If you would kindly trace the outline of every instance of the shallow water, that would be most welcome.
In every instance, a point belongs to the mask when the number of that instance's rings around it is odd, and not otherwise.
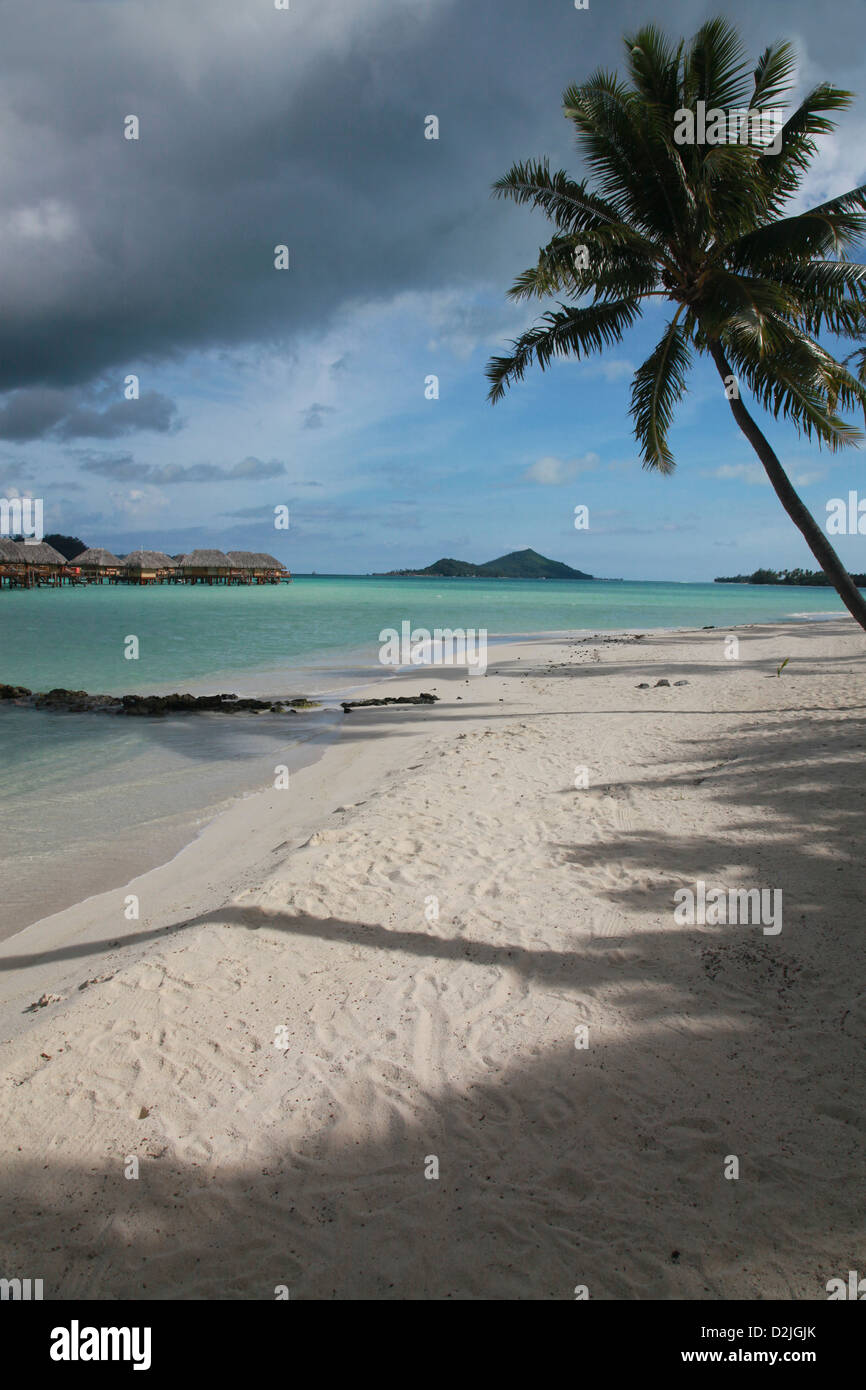
[[[386,674],[378,662],[379,634],[383,628],[486,628],[490,635],[738,624],[844,612],[833,590],[707,585],[350,578],[316,577],[270,588],[98,587],[0,592],[0,681],[42,690],[56,686],[114,693],[184,689],[293,695],[345,690]],[[131,720],[105,715],[60,714],[0,705],[0,937],[169,859],[222,805],[241,792],[272,784],[274,765],[315,757],[318,741],[334,733],[335,715],[316,713],[293,716],[202,716]],[[128,661],[122,653],[129,636],[138,637],[140,658]]]
[[[781,619],[804,614],[845,612],[834,590],[702,584],[505,581],[301,577],[293,583],[267,587],[101,586],[0,592],[0,680],[42,690],[57,686],[115,693],[172,689],[186,683],[250,672],[270,673],[290,689],[299,661],[316,656],[331,656],[351,650],[376,663],[380,631],[408,620],[415,628],[484,628],[492,635],[580,629],[603,630],[654,627],[720,626]],[[138,637],[139,658],[131,661],[123,656],[127,637]]]
[[[231,716],[203,715],[131,720],[110,715],[74,715],[0,706],[0,738],[4,752],[0,820],[0,940],[31,922],[167,861],[224,805],[243,791],[274,785],[274,769],[281,764],[291,769],[313,761],[336,728],[336,716],[327,714]],[[118,898],[118,922],[122,924],[122,901]]]

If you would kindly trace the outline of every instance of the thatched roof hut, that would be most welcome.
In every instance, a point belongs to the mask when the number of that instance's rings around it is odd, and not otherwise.
[[[216,569],[227,570],[231,569],[231,563],[227,555],[216,549],[197,549],[184,555],[179,563],[179,567],[185,570],[209,570]]]
[[[178,564],[178,575],[193,579],[229,579],[233,564],[223,552],[215,549],[197,549],[184,555]]]
[[[9,538],[0,537],[0,585],[4,581],[14,587],[28,587],[32,581],[32,572],[28,572],[24,565],[23,546]]]
[[[82,569],[95,570],[118,570],[122,565],[122,561],[105,548],[89,548],[68,562],[72,565]]]
[[[18,546],[22,562],[26,565],[44,567],[61,567],[66,566],[68,562],[65,557],[47,542],[41,541],[34,544],[21,542]]]
[[[177,572],[177,563],[173,558],[161,551],[145,550],[137,550],[126,556],[120,576],[127,582],[142,584],[161,583],[174,578]]]
[[[285,566],[272,555],[265,552],[231,551],[226,553],[234,568],[266,574],[284,572]]]
[[[173,569],[177,568],[177,562],[164,552],[148,550],[137,550],[127,555],[122,563],[124,568],[132,570],[155,571]]]

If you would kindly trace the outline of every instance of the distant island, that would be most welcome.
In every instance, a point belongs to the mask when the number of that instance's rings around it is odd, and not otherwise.
[[[389,571],[384,577],[489,578],[578,580],[583,581],[593,580],[593,576],[541,555],[532,549],[511,552],[494,560],[479,565],[450,558],[443,558],[423,569]]]
[[[726,577],[717,577],[713,582],[720,583],[731,583],[763,585],[808,586],[828,586],[832,583],[822,571],[812,572],[798,569],[775,571],[767,569],[758,569],[750,575],[741,575]],[[851,578],[858,587],[866,587],[866,574],[852,574]]]

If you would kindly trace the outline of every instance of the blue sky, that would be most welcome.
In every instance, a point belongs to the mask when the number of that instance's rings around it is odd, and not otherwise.
[[[527,0],[424,0],[409,16],[398,0],[375,0],[360,13],[344,0],[293,1],[291,14],[244,13],[217,0],[206,32],[159,0],[156,32],[144,27],[139,5],[55,7],[53,25],[15,14],[16,35],[3,62],[16,62],[2,156],[9,172],[0,328],[0,493],[44,496],[46,526],[122,552],[142,545],[177,552],[197,546],[272,550],[295,571],[364,572],[427,564],[444,555],[480,562],[524,545],[602,577],[703,580],[764,565],[815,567],[732,419],[711,363],[698,361],[671,440],[678,466],[672,478],[643,472],[627,414],[631,374],[659,337],[663,313],[654,309],[605,357],[531,373],[495,408],[486,402],[485,362],[534,318],[537,306],[511,304],[504,293],[549,234],[544,218],[489,198],[490,183],[516,159],[539,155],[581,173],[560,108],[561,89],[601,64],[617,65],[621,32],[653,18],[686,35],[717,8],[700,4],[556,6],[543,15]],[[824,145],[798,205],[806,207],[866,179],[866,81],[862,3],[836,4],[832,31],[812,4],[786,4],[770,19],[743,2],[726,5],[753,54],[780,34],[795,40],[801,56],[800,86],[825,77],[865,93]],[[764,417],[766,431],[808,505],[823,519],[827,500],[859,486],[862,452],[831,455]],[[862,537],[837,541],[848,567],[866,570]],[[140,108],[141,140],[118,139],[119,118]],[[140,376],[141,401],[123,402],[123,381],[130,371]],[[286,242],[292,269],[273,270],[273,246]],[[423,140],[424,115],[440,116],[440,141]],[[290,531],[273,530],[273,508],[290,506]],[[589,507],[589,530],[573,529],[575,505]],[[424,399],[429,374],[439,376],[439,400]]]

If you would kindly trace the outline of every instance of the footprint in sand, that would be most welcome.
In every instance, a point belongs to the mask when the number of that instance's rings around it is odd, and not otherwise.
[[[627,924],[620,914],[613,910],[607,911],[603,910],[594,914],[591,923],[591,932],[594,937],[611,938],[621,938],[629,935]]]

